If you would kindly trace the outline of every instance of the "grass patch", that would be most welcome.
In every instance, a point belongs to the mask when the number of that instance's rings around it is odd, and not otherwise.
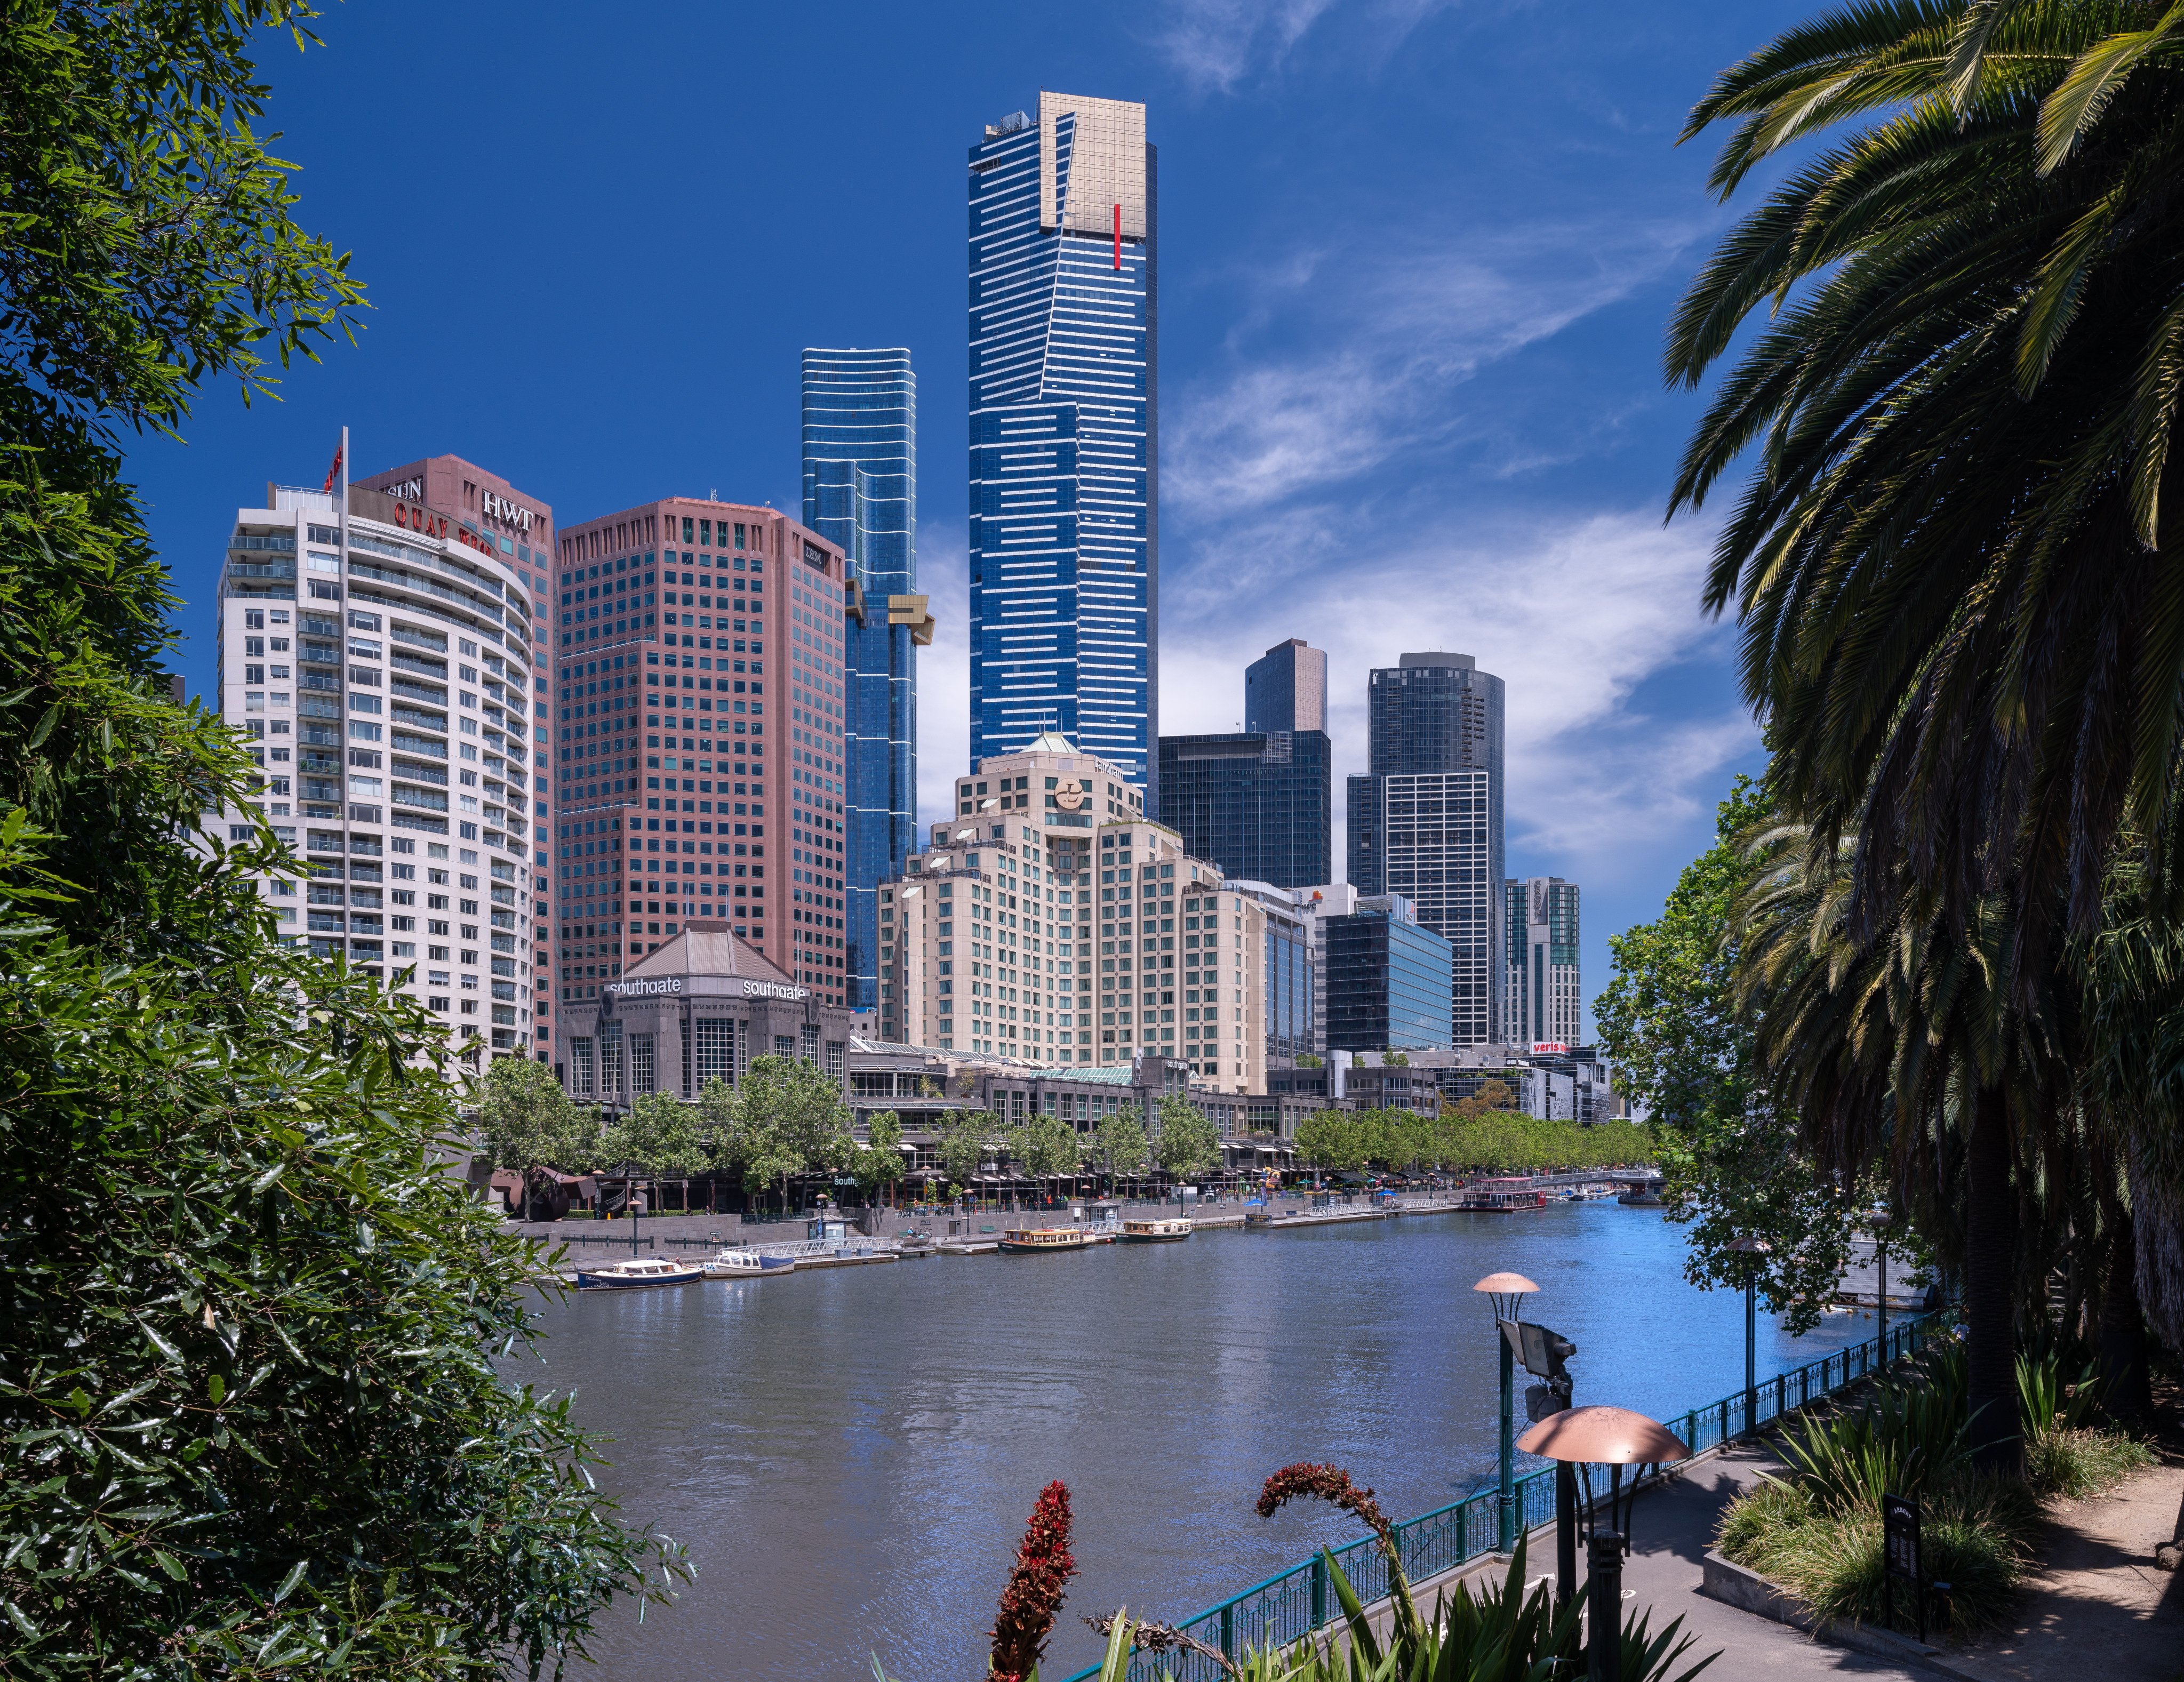
[[[2115,1431],[2093,1429],[2058,1429],[2036,1437],[2027,1448],[2027,1478],[2042,1494],[2080,1500],[2102,1494],[2132,1472],[2154,1463],[2152,1451],[2139,1440]]]
[[[1884,1621],[1886,1594],[1880,1518],[1871,1507],[1826,1505],[1795,1484],[1769,1480],[1730,1507],[1717,1539],[1722,1554],[1781,1586],[1828,1618],[1877,1623]],[[2025,1540],[2038,1507],[2024,1486],[1974,1480],[1926,1495],[1923,1540],[1929,1578],[1952,1585],[1948,1629],[1961,1635],[1992,1624],[2005,1612],[2025,1568]],[[1898,1604],[1899,1622],[1909,1609]]]

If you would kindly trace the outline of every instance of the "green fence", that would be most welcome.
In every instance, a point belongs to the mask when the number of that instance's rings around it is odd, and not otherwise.
[[[1886,1351],[1878,1336],[1760,1382],[1751,1417],[1743,1390],[1666,1422],[1696,1455],[1865,1377],[1915,1351],[1936,1317],[1929,1314],[1892,1323],[1886,1334]],[[1184,1632],[1234,1658],[1247,1648],[1292,1644],[1327,1624],[1340,1610],[1327,1581],[1324,1557],[1315,1556],[1180,1624]],[[1488,1490],[1396,1525],[1396,1533],[1407,1576],[1415,1584],[1491,1551],[1497,1543],[1497,1490]],[[1363,1603],[1369,1605],[1389,1594],[1387,1560],[1368,1537],[1331,1551]],[[1162,1657],[1140,1656],[1129,1666],[1129,1682],[1156,1682],[1163,1676],[1182,1682],[1223,1682],[1223,1671],[1213,1660],[1184,1651]],[[1522,1477],[1516,1484],[1520,1531],[1546,1523],[1554,1517],[1554,1473],[1551,1467]],[[1084,1682],[1098,1674],[1095,1663],[1065,1680]]]

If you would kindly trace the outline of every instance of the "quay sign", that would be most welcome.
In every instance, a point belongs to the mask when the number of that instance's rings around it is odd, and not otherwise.
[[[742,991],[744,997],[777,999],[799,1002],[808,997],[808,989],[762,981],[747,979],[742,983]]]
[[[664,979],[638,979],[609,984],[604,990],[608,993],[622,996],[669,995],[680,994],[682,990],[682,977]]]

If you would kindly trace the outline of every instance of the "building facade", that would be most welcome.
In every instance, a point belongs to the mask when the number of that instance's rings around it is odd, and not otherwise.
[[[992,126],[969,153],[971,755],[974,771],[1052,731],[1124,771],[1127,782],[1153,794],[1158,716],[1157,172],[1141,103],[1041,92],[1036,120],[1020,112]]]
[[[1160,738],[1160,820],[1179,833],[1191,854],[1213,861],[1228,873],[1290,888],[1326,882],[1331,871],[1331,739],[1323,731],[1281,732]]]
[[[566,1085],[573,1097],[627,1106],[645,1094],[663,1091],[694,1101],[715,1078],[738,1085],[755,1057],[769,1055],[810,1061],[845,1083],[853,1016],[845,1009],[821,1004],[819,990],[799,983],[718,919],[682,922],[677,934],[627,965],[621,979],[600,983],[583,999],[571,1001],[566,1014]]]
[[[877,894],[879,883],[899,875],[916,840],[916,649],[932,638],[924,597],[916,596],[916,384],[907,349],[811,349],[802,358],[804,522],[844,554],[848,574],[844,627],[845,710],[843,760],[846,768],[846,998],[853,1008],[873,1011],[878,1005]]]
[[[1461,1046],[1503,1040],[1504,799],[1505,694],[1502,679],[1477,670],[1474,658],[1457,653],[1403,654],[1398,667],[1373,669],[1368,685],[1368,772],[1347,779],[1349,877],[1362,894],[1398,894],[1416,905],[1419,922],[1448,939],[1454,955],[1449,1029],[1443,1039]]]
[[[1298,891],[1232,877],[1225,880],[1225,890],[1245,896],[1259,906],[1266,920],[1262,943],[1266,973],[1263,990],[1267,1064],[1269,1070],[1295,1066],[1297,1058],[1314,1053],[1319,1042],[1318,1014],[1323,984],[1318,977],[1315,919]]]
[[[1245,732],[1327,732],[1328,666],[1326,652],[1312,648],[1301,639],[1292,638],[1273,647],[1245,669]]]
[[[1412,907],[1398,895],[1362,896],[1355,913],[1325,920],[1327,990],[1326,1041],[1330,1051],[1405,1050],[1446,1043],[1446,1007],[1454,956],[1450,941],[1418,922]]]
[[[230,532],[218,607],[219,708],[264,773],[252,812],[229,813],[231,835],[244,839],[249,817],[262,816],[299,857],[296,872],[270,874],[260,885],[281,932],[414,996],[446,1024],[451,1043],[501,1055],[529,1055],[551,1028],[534,914],[544,902],[534,854],[549,810],[532,717],[539,671],[533,589],[553,540],[550,510],[504,481],[455,457],[443,457],[326,491],[270,486],[265,508],[238,510]]]
[[[722,922],[827,1008],[847,1008],[843,628],[849,583],[841,549],[772,509],[673,497],[581,523],[563,532],[557,553],[555,834],[558,994],[564,1007],[599,999],[601,989],[696,920]]]
[[[900,1039],[915,1044],[1062,1063],[1118,1066],[1148,1054],[1180,1059],[1213,1090],[1260,1092],[1265,1067],[1265,911],[1243,895],[1224,894],[1217,870],[1184,854],[1174,833],[1137,816],[1103,816],[1095,809],[1129,811],[1121,768],[1078,750],[1065,737],[1045,736],[1022,754],[993,759],[957,783],[957,817],[933,826],[929,844],[880,895],[882,952],[894,967],[883,979],[882,1021],[900,1023]]]
[[[1578,885],[1553,877],[1508,881],[1504,923],[1507,946],[1503,1015],[1507,1037],[1513,1044],[1543,1051],[1559,1050],[1583,1043]]]

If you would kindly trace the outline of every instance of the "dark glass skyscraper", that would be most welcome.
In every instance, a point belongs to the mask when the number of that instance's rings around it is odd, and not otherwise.
[[[803,494],[805,524],[844,550],[849,582],[844,629],[845,1005],[866,1011],[877,1006],[877,890],[879,882],[901,875],[905,859],[916,844],[916,645],[930,639],[929,621],[916,590],[916,382],[907,349],[807,350],[803,358]]]
[[[1502,1040],[1505,698],[1502,679],[1478,671],[1473,656],[1446,653],[1406,653],[1396,667],[1373,670],[1368,695],[1368,772],[1347,779],[1349,879],[1362,894],[1400,894],[1416,905],[1419,922],[1447,938],[1454,952],[1449,1039],[1457,1046]]]
[[[1327,731],[1327,654],[1298,638],[1290,638],[1272,649],[1245,669],[1245,732]]]
[[[1361,902],[1357,913],[1325,919],[1327,1014],[1325,1042],[1330,1050],[1355,1050],[1427,1049],[1440,1044],[1446,1029],[1452,962],[1451,943],[1411,919],[1407,905],[1393,896]]]
[[[971,751],[973,762],[1022,750],[1043,732],[1056,732],[1127,772],[1156,805],[1158,663],[1156,153],[1145,140],[1145,107],[1128,102],[1041,92],[1036,120],[1021,112],[990,126],[969,156]]]
[[[1331,742],[1323,730],[1160,738],[1159,820],[1181,834],[1186,853],[1218,864],[1226,874],[1286,888],[1311,887],[1331,881]]]

